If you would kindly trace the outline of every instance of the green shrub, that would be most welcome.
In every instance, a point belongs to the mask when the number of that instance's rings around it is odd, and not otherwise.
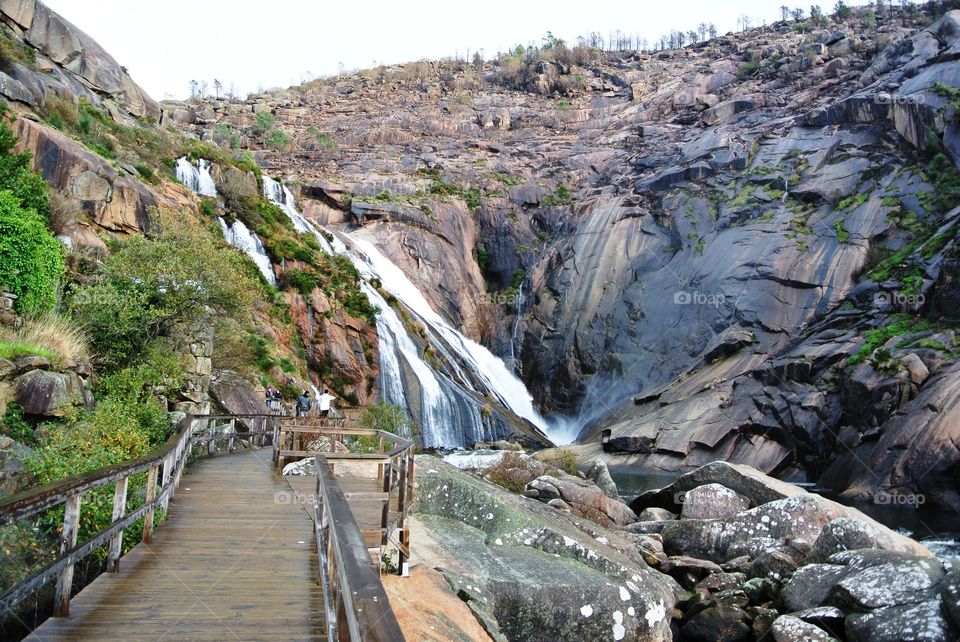
[[[759,67],[759,63],[755,62],[747,62],[740,65],[737,72],[737,75],[740,79],[744,79],[753,75],[758,71]]]
[[[358,424],[361,428],[381,430],[408,439],[412,439],[420,433],[417,425],[401,407],[382,402],[365,406],[358,420]]]
[[[292,140],[282,129],[272,129],[266,139],[266,144],[273,149],[280,150],[288,149],[292,144]]]
[[[253,131],[258,134],[262,135],[273,129],[276,122],[275,116],[269,112],[258,112],[255,117],[255,123],[254,121]]]
[[[7,436],[24,445],[31,446],[35,443],[34,427],[26,421],[23,416],[23,411],[19,404],[14,401],[9,402],[3,415],[0,419],[0,433]]]
[[[95,346],[98,360],[109,368],[115,368],[140,356],[152,340],[165,334],[176,324],[194,320],[207,309],[224,314],[233,314],[245,309],[261,292],[243,256],[213,237],[210,231],[164,214],[161,218],[161,233],[156,236],[138,236],[111,243],[111,252],[93,281],[75,288],[69,303],[76,316],[85,320]]]
[[[62,246],[47,229],[44,219],[33,210],[23,209],[19,201],[10,191],[0,191],[0,286],[18,296],[17,307],[21,312],[40,312],[51,310],[56,303],[59,282],[65,271]]]

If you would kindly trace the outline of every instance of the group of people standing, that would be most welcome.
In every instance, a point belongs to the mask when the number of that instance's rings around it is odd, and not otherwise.
[[[266,405],[272,414],[282,414],[282,395],[275,387],[267,386],[265,393]],[[301,395],[297,398],[295,405],[296,417],[305,417],[309,415],[313,407],[313,401],[308,390],[304,390]],[[337,398],[324,388],[322,393],[317,399],[317,414],[321,417],[328,417],[332,408],[332,402]]]

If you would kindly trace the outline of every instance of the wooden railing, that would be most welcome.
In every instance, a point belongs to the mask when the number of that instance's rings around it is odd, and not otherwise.
[[[218,442],[225,442],[229,450],[234,450],[244,438],[262,444],[272,443],[278,433],[281,417],[276,415],[189,415],[181,421],[165,444],[155,452],[135,460],[25,491],[0,500],[0,526],[35,516],[47,510],[64,505],[64,516],[57,558],[0,596],[0,611],[5,612],[52,580],[57,579],[54,608],[55,616],[68,616],[75,564],[103,545],[108,544],[107,572],[118,572],[125,529],[143,517],[142,542],[151,542],[157,509],[165,509],[176,491],[188,457],[199,449],[202,457],[216,452]],[[111,483],[115,483],[111,524],[81,543],[77,542],[79,521],[85,494]],[[130,476],[147,472],[147,479],[144,504],[130,512],[126,512]],[[244,428],[243,423],[251,423],[254,429]]]
[[[349,505],[358,498],[347,496],[338,484],[327,456],[320,454],[315,459],[317,485],[314,502],[316,542],[327,617],[328,639],[355,642],[385,642],[406,640],[390,605],[377,569],[372,562],[363,533]],[[394,448],[404,454],[403,468],[397,479],[412,479],[412,443]],[[390,494],[386,489],[392,485],[393,473],[388,471],[384,477],[385,496],[383,513],[385,524],[389,510]],[[409,554],[409,537],[402,537],[403,543],[395,542],[400,552],[400,568]],[[407,501],[407,486],[401,481],[401,501]],[[403,526],[405,510],[399,510],[402,532],[408,532]],[[384,545],[389,532],[389,524],[382,529]]]
[[[350,503],[382,502],[380,523],[376,530],[361,529],[362,536],[375,538],[381,554],[390,543],[399,551],[398,571],[402,572],[404,563],[410,558],[408,518],[413,499],[414,443],[386,431],[349,427],[350,419],[317,418],[282,419],[275,445],[275,460],[281,473],[287,462],[322,455],[326,464],[332,468],[339,462],[359,462],[377,465],[377,479],[381,484],[379,493],[345,493]],[[351,437],[376,437],[378,452],[352,453],[347,440]],[[326,438],[328,447],[323,450],[307,448],[303,442],[308,439],[315,441]],[[395,500],[396,510],[391,514],[391,503]]]

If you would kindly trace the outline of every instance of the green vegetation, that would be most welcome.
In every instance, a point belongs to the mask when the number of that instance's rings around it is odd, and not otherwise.
[[[240,254],[219,242],[210,231],[173,217],[161,217],[161,232],[155,235],[134,237],[110,243],[111,252],[89,283],[78,285],[69,299],[70,307],[78,318],[83,318],[97,348],[97,360],[110,369],[140,357],[155,338],[166,335],[174,325],[195,320],[207,309],[223,314],[235,313],[250,304],[258,290],[250,275],[250,267]]]
[[[55,306],[59,282],[64,272],[63,248],[48,230],[45,219],[50,212],[47,187],[41,176],[32,170],[32,160],[29,153],[13,153],[17,139],[5,123],[0,122],[0,286],[18,296],[17,307],[22,312],[44,312]],[[5,106],[0,106],[0,119],[5,115]]]
[[[572,104],[569,101],[563,100],[562,101],[558,101],[556,105],[556,109],[563,111],[567,111],[572,108]]]
[[[51,310],[56,303],[58,285],[64,271],[63,247],[47,229],[43,218],[32,209],[22,209],[20,200],[6,189],[0,192],[0,286],[18,296],[17,307],[21,312],[40,312]]]
[[[239,133],[234,130],[227,123],[218,123],[215,127],[213,133],[213,140],[218,144],[233,149],[240,147],[242,138]]]
[[[850,234],[848,230],[845,229],[843,219],[839,219],[834,223],[833,228],[836,234],[837,238],[839,242],[844,244],[848,242]]]
[[[358,420],[359,427],[366,429],[373,429],[385,431],[407,439],[412,439],[419,436],[419,426],[407,414],[403,409],[397,406],[383,402],[365,406]]]
[[[489,172],[486,176],[498,181],[505,186],[510,187],[518,185],[523,183],[523,181],[504,172]]]
[[[745,62],[738,67],[737,74],[738,78],[745,79],[756,74],[759,68],[759,62]]]
[[[837,203],[836,208],[839,211],[843,211],[852,210],[857,208],[869,199],[869,195],[865,193],[859,193],[861,194],[852,195],[843,199]]]
[[[547,195],[540,199],[541,205],[548,206],[567,206],[572,204],[572,194],[569,188],[564,185],[559,185],[553,194]]]
[[[268,146],[278,151],[288,149],[293,143],[292,139],[281,129],[272,129],[266,138],[265,141]]]
[[[898,320],[886,326],[867,331],[864,345],[853,355],[848,359],[847,364],[852,366],[862,362],[872,356],[876,350],[893,338],[902,335],[921,331],[930,327],[928,322],[904,315],[899,315]]]
[[[429,189],[429,193],[441,197],[458,197],[465,201],[468,207],[472,211],[478,209],[480,205],[481,193],[479,189],[466,187],[445,182],[442,178],[442,170],[439,168],[422,168],[417,171],[417,175],[429,178],[431,182]]]
[[[16,402],[10,401],[7,405],[6,409],[2,417],[0,417],[0,434],[7,436],[22,444],[29,446],[34,445],[35,441],[34,430],[33,426],[24,419],[22,408]]]
[[[44,316],[27,317],[19,328],[14,329],[8,326],[0,326],[0,358],[13,359],[23,356],[40,356],[48,359],[56,366],[66,363],[79,363],[89,359],[89,339],[75,320],[49,313]]]
[[[253,129],[254,133],[262,136],[274,128],[276,121],[275,116],[269,112],[257,112],[255,118]]]
[[[329,134],[319,131],[316,127],[310,126],[307,131],[314,137],[321,146],[330,151],[335,151],[337,146],[334,139]]]
[[[571,449],[565,448],[560,448],[552,451],[548,451],[540,458],[545,462],[571,475],[577,476],[578,472],[576,455]]]
[[[17,63],[32,69],[36,68],[36,63],[35,50],[28,45],[17,40],[9,28],[5,24],[0,29],[0,68],[4,71],[11,71],[14,63]]]
[[[491,255],[483,245],[478,245],[475,251],[475,255],[476,261],[481,270],[485,271],[489,268],[491,260]]]
[[[933,91],[944,98],[948,99],[948,107],[955,112],[955,117],[960,117],[960,88],[952,86],[942,82],[938,82],[933,86]]]

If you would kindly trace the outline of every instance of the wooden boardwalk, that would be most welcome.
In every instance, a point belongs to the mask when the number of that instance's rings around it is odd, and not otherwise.
[[[321,640],[326,638],[323,593],[318,581],[318,566],[313,521],[274,470],[269,448],[217,457],[200,463],[181,480],[180,489],[169,505],[169,519],[157,527],[151,544],[139,544],[120,560],[120,573],[104,573],[71,600],[69,618],[50,618],[27,639],[34,640]]]

